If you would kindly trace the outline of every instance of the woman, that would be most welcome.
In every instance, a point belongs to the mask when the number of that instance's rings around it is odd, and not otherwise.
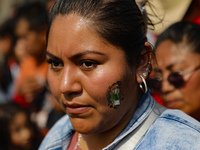
[[[146,30],[143,16],[136,4],[134,0],[115,0],[109,1],[97,0],[57,0],[51,10],[50,17],[49,30],[47,36],[48,42],[46,55],[49,68],[47,77],[51,91],[59,103],[61,107],[67,114],[53,127],[44,140],[40,147],[41,150],[48,149],[88,149],[92,150],[107,149],[132,149],[136,146],[137,149],[159,149],[162,147],[164,149],[182,148],[186,145],[186,148],[193,149],[200,147],[200,142],[194,141],[200,138],[200,123],[179,111],[165,110],[158,118],[150,119],[148,117],[152,110],[155,104],[154,100],[147,89],[145,80],[150,72],[151,64],[151,48],[150,44],[146,42]],[[132,138],[140,131],[141,138]],[[111,92],[113,88],[117,88],[115,95]],[[188,126],[185,122],[190,123],[196,130]],[[158,108],[157,111],[161,111],[164,108]],[[142,127],[143,122],[147,127]],[[183,142],[187,143],[183,146]],[[144,129],[143,132],[140,128]],[[117,101],[117,103],[111,103]]]
[[[33,150],[38,149],[40,143],[42,138],[41,134],[39,132],[36,127],[30,119],[30,117],[28,113],[22,108],[20,106],[13,103],[6,103],[0,105],[0,149],[3,150]]]
[[[157,78],[160,78],[162,83],[161,94],[162,92],[162,98],[166,106],[166,107],[174,109],[179,109],[190,115],[199,121],[200,121],[200,77],[200,42],[199,44],[200,38],[200,26],[186,21],[182,21],[175,24],[171,26],[159,36],[155,48],[158,60],[158,65],[159,69],[156,69]]]

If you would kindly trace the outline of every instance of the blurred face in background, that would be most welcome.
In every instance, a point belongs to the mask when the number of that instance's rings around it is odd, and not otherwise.
[[[16,115],[11,123],[10,127],[11,133],[11,139],[12,143],[14,146],[15,147],[23,150],[27,150],[31,149],[32,144],[33,132],[30,123],[29,123],[27,115],[24,113],[18,113]]]
[[[200,68],[200,54],[192,52],[192,46],[186,43],[181,42],[183,43],[176,44],[169,40],[165,40],[158,45],[156,49],[156,54],[158,61],[158,68],[160,69],[156,69],[156,76],[157,76],[161,79],[162,83],[161,94],[166,107],[174,109],[179,109],[192,116],[198,119],[200,112]],[[179,78],[183,77],[181,83],[179,83],[173,84],[169,82],[168,78],[171,73],[178,74]]]
[[[0,38],[0,49],[1,53],[4,53],[2,54],[7,55],[9,52],[11,48],[12,42],[12,38],[9,36],[5,36],[7,37]]]
[[[46,48],[46,44],[45,31],[38,32],[29,29],[29,25],[28,21],[22,18],[23,19],[19,19],[16,26],[15,31],[17,37],[17,41],[16,46],[21,47],[15,51],[19,50],[20,51],[24,51],[29,54],[33,56],[37,56],[41,54]]]

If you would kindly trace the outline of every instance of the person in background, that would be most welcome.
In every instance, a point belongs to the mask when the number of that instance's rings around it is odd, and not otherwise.
[[[46,150],[61,149],[76,150],[80,149],[84,150],[133,149],[141,150],[146,149],[193,149],[197,150],[200,146],[200,123],[193,118],[179,110],[175,110],[167,109],[155,102],[147,87],[146,82],[152,66],[152,46],[147,42],[146,33],[147,30],[143,13],[144,7],[139,8],[134,0],[57,0],[52,7],[49,18],[49,24],[47,32],[47,47],[46,56],[49,66],[47,76],[48,83],[51,91],[63,110],[67,114],[56,123],[48,133],[38,150]],[[113,94],[112,88],[117,92]]]
[[[17,38],[15,50],[15,53],[18,53],[20,50],[21,57],[19,57],[20,73],[15,83],[16,93],[14,97],[15,102],[17,102],[26,107],[29,107],[35,96],[43,92],[46,83],[47,63],[46,63],[44,55],[46,47],[46,29],[47,13],[45,7],[46,6],[39,2],[35,2],[33,3],[26,3],[18,9],[18,13],[16,16],[16,21],[15,34]]]
[[[13,32],[14,26],[14,19],[7,19],[0,27],[0,58],[1,56],[0,63],[0,99],[6,101],[0,101],[0,103],[7,102],[11,100],[13,95],[14,90],[13,88],[13,84],[19,71],[19,67],[15,57],[14,50],[15,41],[15,37]]]
[[[155,78],[154,83],[156,87],[160,92],[163,100],[166,107],[174,109],[179,109],[183,111],[196,119],[200,122],[200,60],[200,25],[196,24],[186,21],[182,21],[172,25],[168,28],[159,36],[157,41],[155,47],[156,56],[158,61],[158,67],[155,71]]]
[[[23,108],[16,104],[9,102],[4,104],[0,104],[0,149],[3,150],[36,150],[38,147],[42,139],[42,137],[40,133],[36,127],[30,120],[30,118],[28,114]]]
[[[65,115],[64,111],[61,108],[59,104],[56,100],[55,98],[49,90],[46,94],[46,98],[49,102],[51,105],[51,109],[49,109],[48,113],[48,117],[45,119],[47,119],[45,125],[45,129],[47,130],[43,130],[47,132],[43,134],[46,135],[46,134],[56,122],[57,121],[63,116]]]
[[[20,68],[19,74],[14,83],[15,93],[13,100],[16,103],[29,110],[32,119],[37,125],[40,129],[42,133],[46,133],[46,126],[48,117],[50,112],[52,111],[53,107],[47,96],[47,92],[46,77],[48,65],[45,59],[46,41],[47,19],[47,13],[45,8],[45,4],[38,2],[32,2],[30,3],[26,3],[19,7],[16,16],[15,34],[17,38],[15,48],[15,55],[17,56]]]

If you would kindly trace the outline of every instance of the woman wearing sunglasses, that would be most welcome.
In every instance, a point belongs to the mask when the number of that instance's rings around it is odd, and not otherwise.
[[[155,69],[156,76],[157,80],[156,84],[160,89],[161,95],[166,107],[174,109],[179,109],[190,115],[200,121],[200,26],[186,21],[181,21],[171,26],[159,36],[156,44],[155,48],[158,64],[159,69]]]
[[[47,76],[50,89],[62,108],[68,114],[62,118],[56,124],[48,133],[41,145],[40,150],[81,150],[109,150],[113,149],[126,150],[131,150],[135,149],[142,150],[147,149],[151,150],[170,149],[200,149],[200,123],[191,117],[185,114],[181,111],[167,110],[155,102],[146,85],[146,79],[151,70],[151,55],[152,49],[146,38],[146,27],[143,15],[144,8],[139,9],[134,0],[57,0],[51,10],[50,14],[46,56],[49,67]]]

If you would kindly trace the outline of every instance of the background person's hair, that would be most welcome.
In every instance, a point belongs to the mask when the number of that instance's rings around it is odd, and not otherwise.
[[[31,140],[32,144],[32,146],[31,150],[33,149],[34,150],[38,148],[40,143],[42,139],[42,138],[37,128],[34,123],[30,120],[30,115],[28,111],[17,104],[16,104],[12,102],[8,102],[10,103],[6,103],[0,104],[0,150],[11,150],[15,149],[13,143],[12,145],[11,135],[10,126],[13,121],[13,120],[19,113],[23,113],[27,115],[28,122],[33,132],[33,136]]]
[[[108,42],[113,45],[117,47],[122,49],[126,54],[127,60],[130,66],[138,62],[139,56],[144,46],[144,44],[147,40],[146,35],[146,26],[144,21],[144,17],[142,15],[140,10],[134,0],[106,0],[108,1],[102,0],[57,0],[53,6],[50,12],[49,23],[47,34],[47,42],[50,28],[53,21],[58,14],[64,16],[70,14],[75,14],[84,18],[87,19],[88,23],[94,28],[99,35],[101,37]]]
[[[39,32],[44,29],[46,28],[47,24],[47,14],[46,9],[44,4],[40,2],[33,2],[31,3],[26,3],[20,7],[19,8],[18,12],[16,16],[16,18],[17,20],[24,19],[29,23],[29,30],[33,30],[34,31]]]
[[[5,39],[3,38],[9,37],[11,40],[11,48],[7,55],[7,56],[14,57],[13,47],[16,41],[15,37],[14,32],[15,19],[11,18],[11,19],[6,20],[4,23],[0,25],[0,39]]]
[[[169,40],[176,44],[183,43],[190,46],[191,48],[191,52],[198,53],[200,53],[200,25],[192,23],[193,22],[185,21],[181,21],[174,24],[169,27],[161,34],[160,34],[158,38],[155,47],[155,51],[157,47],[162,41]]]
[[[13,35],[13,31],[14,25],[13,26],[14,22],[14,19],[10,19],[6,20],[2,25],[1,23],[0,30],[0,38],[4,38],[8,36]]]
[[[6,104],[1,104],[0,107],[0,142],[1,140],[0,145],[0,149],[3,150],[12,150],[13,148],[13,146],[11,140],[10,129],[10,125],[13,120],[18,113],[22,112],[26,113],[22,108],[17,105],[13,103],[4,103]]]

